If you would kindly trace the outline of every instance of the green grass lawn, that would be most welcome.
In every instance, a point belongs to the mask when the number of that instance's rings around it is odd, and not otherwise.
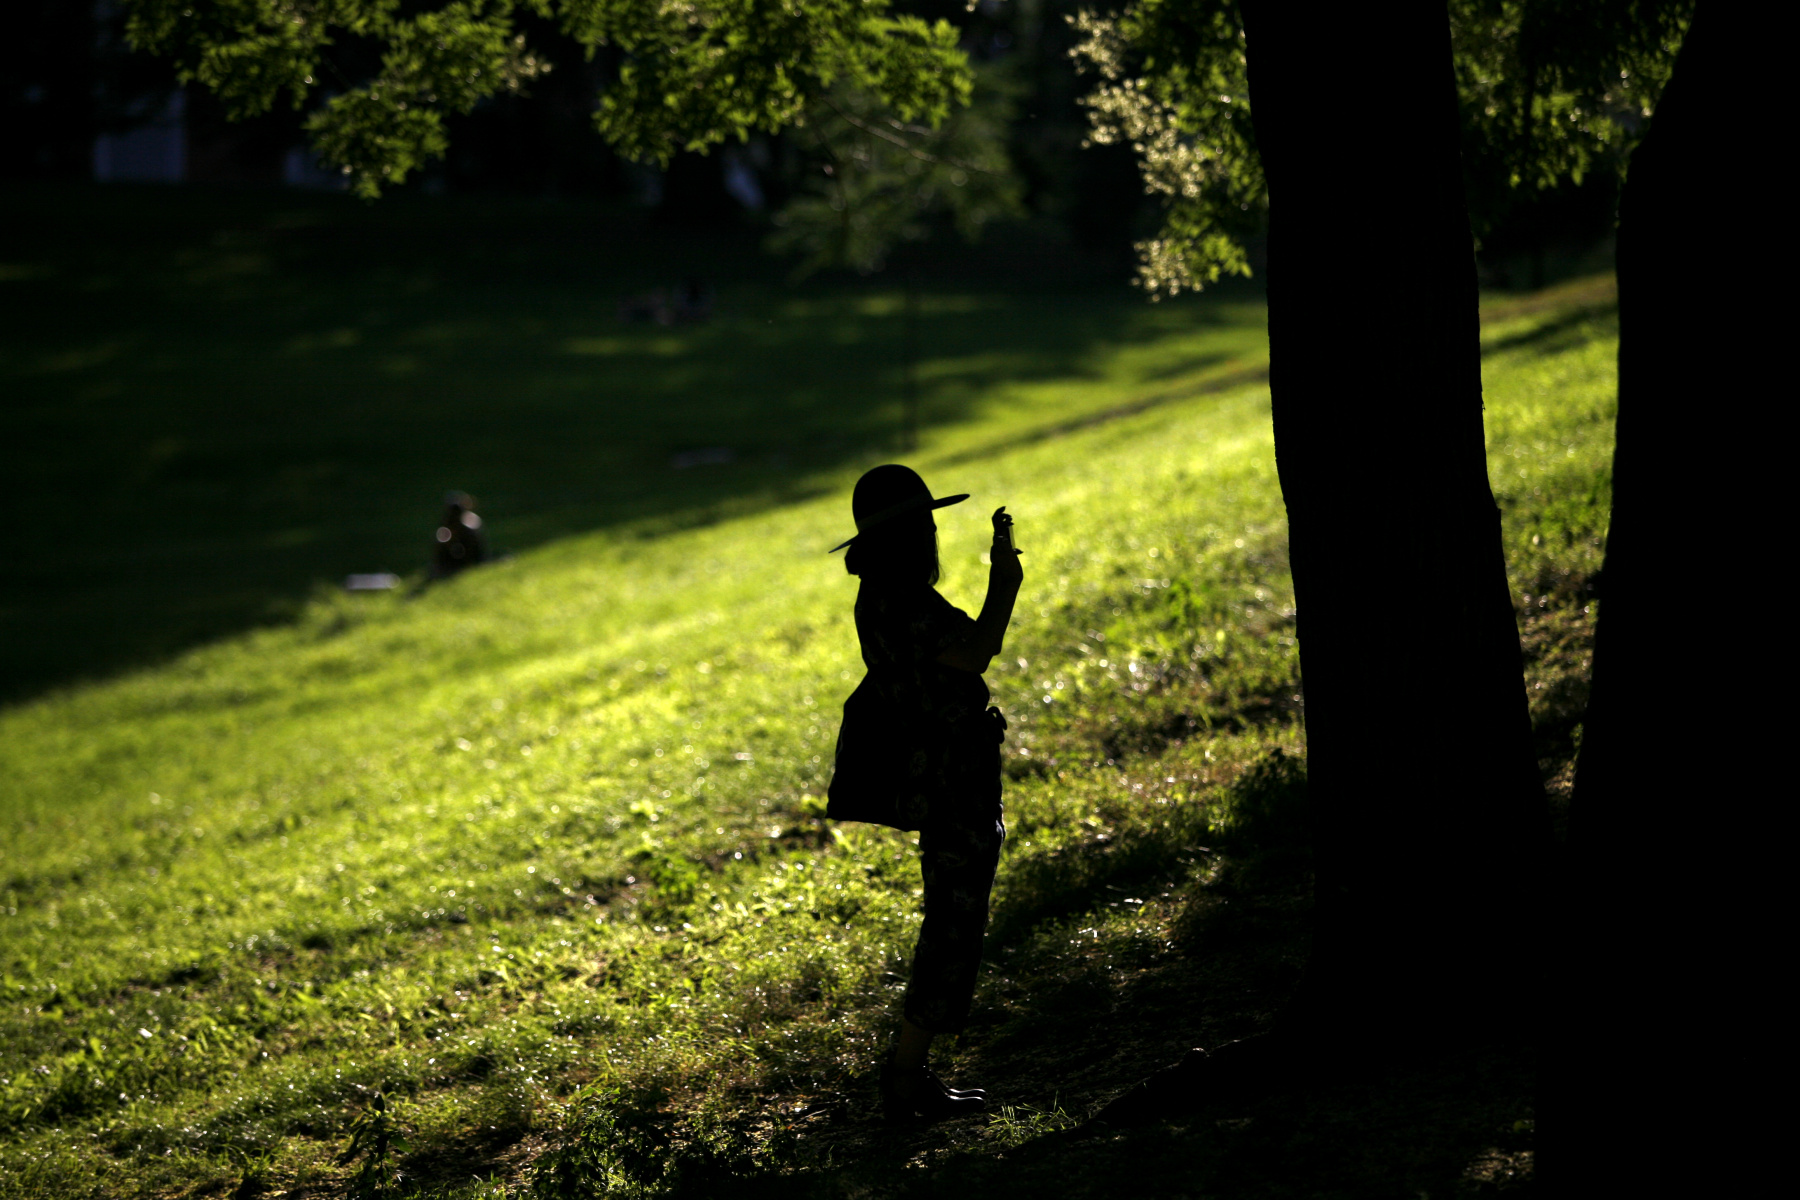
[[[338,196],[144,189],[13,189],[0,195],[0,385],[7,398],[0,462],[9,481],[10,569],[0,577],[0,701],[152,661],[257,624],[290,619],[311,589],[354,572],[422,570],[445,489],[475,493],[498,549],[520,552],[589,529],[672,529],[824,493],[893,451],[901,433],[909,344],[920,347],[915,380],[925,450],[965,450],[1124,402],[1151,401],[1257,369],[1266,357],[1261,304],[1233,299],[1151,307],[1066,247],[995,243],[979,255],[923,255],[914,317],[891,279],[821,279],[793,287],[751,237],[651,227],[642,213],[578,204],[403,198],[372,207]],[[714,292],[713,320],[668,328],[620,321],[621,300],[693,277]],[[674,469],[677,454],[728,450],[731,462]]]
[[[1282,1195],[1272,1161],[1322,1182],[1305,1195],[1437,1193],[1519,1169],[1530,1076],[1513,1056],[1166,1128],[1076,1144],[1060,1131],[1181,1050],[1261,1029],[1305,959],[1306,857],[1293,820],[1304,786],[1297,655],[1256,304],[1228,300],[1152,308],[1098,288],[986,290],[953,280],[925,291],[919,376],[927,424],[915,462],[936,487],[976,497],[939,515],[951,599],[978,605],[986,512],[1004,502],[1017,514],[1027,574],[1012,637],[989,679],[1008,714],[1008,842],[975,1017],[941,1059],[1006,1102],[995,1116],[913,1131],[871,1120],[872,1082],[918,921],[910,836],[818,820],[841,700],[860,673],[850,612],[855,583],[825,551],[847,528],[848,484],[890,435],[900,392],[896,295],[875,283],[762,284],[748,258],[718,259],[719,318],[686,330],[620,327],[610,306],[654,275],[624,251],[615,277],[599,230],[565,278],[529,285],[493,244],[400,300],[377,300],[456,230],[419,216],[416,244],[382,257],[399,219],[317,203],[370,242],[327,262],[281,248],[282,199],[231,202],[250,248],[194,238],[205,222],[169,207],[165,247],[110,268],[103,242],[10,270],[41,312],[7,333],[3,366],[35,431],[94,431],[92,456],[40,454],[34,484],[89,486],[6,617],[41,629],[39,664],[67,654],[81,615],[187,577],[162,561],[121,579],[74,561],[123,553],[130,531],[86,520],[149,496],[169,513],[144,540],[163,556],[187,546],[210,580],[240,569],[257,605],[290,597],[291,619],[224,603],[185,626],[142,599],[161,644],[96,633],[92,671],[162,652],[159,665],[16,703],[0,717],[0,1196],[323,1194],[373,1185],[339,1154],[382,1092],[406,1194],[750,1194],[936,1194],[946,1189],[1105,1196],[1129,1169],[1147,1194]],[[1605,281],[1490,306],[1485,328],[1491,473],[1503,507],[1547,778],[1564,781],[1584,695],[1590,594],[1607,509],[1616,337]],[[303,589],[352,567],[406,566],[445,484],[484,492],[512,558],[410,599]],[[668,468],[673,449],[732,445],[738,460],[712,475]],[[143,466],[160,429],[183,448]],[[1370,562],[1400,595],[1429,588]],[[66,320],[82,294],[99,296],[85,326]]]

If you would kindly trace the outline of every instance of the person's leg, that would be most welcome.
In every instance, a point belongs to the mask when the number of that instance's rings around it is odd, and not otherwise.
[[[900,1032],[882,1079],[883,1098],[890,1117],[923,1117],[930,1120],[985,1111],[985,1092],[948,1088],[929,1068],[928,1053],[936,1032],[958,1033],[966,1021],[978,970],[992,884],[1003,830],[997,819],[987,823],[986,837],[972,829],[941,826],[920,835],[921,867],[924,880],[924,915],[904,1004]]]
[[[943,763],[932,814],[919,838],[923,899],[923,918],[904,1004],[900,1034],[884,1076],[884,1093],[891,1108],[907,1108],[914,1099],[939,1108],[938,1115],[952,1115],[942,1102],[957,1108],[973,1103],[978,1111],[983,1093],[950,1090],[929,1071],[928,1054],[934,1034],[960,1032],[966,1021],[979,968],[990,896],[1005,831],[1001,815],[998,752],[992,745],[967,746]]]
[[[978,973],[990,897],[1004,832],[996,789],[969,789],[946,798],[949,819],[939,818],[920,834],[920,848],[924,915],[905,1000],[900,1034],[884,1078],[884,1098],[892,1115],[911,1113],[937,1118],[984,1110],[985,1092],[949,1088],[929,1070],[928,1052],[935,1033],[958,1033],[965,1025]]]
[[[918,1026],[903,1017],[900,1032],[893,1050],[892,1061],[896,1069],[905,1072],[918,1072],[927,1066],[929,1047],[934,1036],[932,1032]]]
[[[920,844],[924,912],[903,1009],[905,1022],[927,1036],[922,1039],[915,1033],[908,1041],[909,1049],[929,1047],[929,1034],[959,1032],[966,1022],[979,967],[988,914],[988,906],[1004,830],[996,813],[968,821],[942,821],[921,833]]]

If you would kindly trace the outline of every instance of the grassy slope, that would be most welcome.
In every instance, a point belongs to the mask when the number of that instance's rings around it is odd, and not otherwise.
[[[371,208],[342,197],[155,189],[0,188],[0,389],[6,396],[0,464],[9,482],[9,569],[0,579],[0,701],[149,661],[294,612],[296,596],[352,572],[422,568],[440,494],[450,486],[475,492],[501,549],[520,551],[593,529],[678,527],[826,491],[894,443],[903,403],[909,318],[890,280],[819,280],[791,287],[751,238],[645,227],[643,214],[576,204],[400,199]],[[1085,413],[1115,397],[1176,392],[1263,359],[1261,306],[1210,301],[1153,308],[1061,254],[997,246],[968,262],[926,262],[914,338],[931,352],[917,374],[926,444],[940,449]],[[620,300],[693,275],[717,291],[714,320],[671,329],[619,321]],[[731,463],[671,471],[672,454],[724,447]]]
[[[1252,387],[1180,401],[1063,436],[982,454],[1044,420],[1151,399],[1172,385],[1143,370],[987,385],[918,460],[938,486],[973,489],[977,502],[942,514],[950,596],[977,603],[983,504],[1011,504],[1030,554],[1017,631],[992,684],[1013,719],[1008,843],[992,955],[973,1029],[947,1056],[1025,1107],[997,1119],[904,1136],[868,1127],[860,1115],[916,919],[908,838],[815,822],[840,700],[856,673],[850,581],[821,553],[843,526],[842,492],[646,539],[621,530],[568,536],[419,599],[320,596],[293,622],[199,649],[158,670],[49,698],[0,714],[5,935],[0,1065],[8,1193],[128,1195],[227,1186],[258,1172],[281,1187],[331,1188],[346,1128],[374,1088],[387,1091],[412,1139],[408,1171],[430,1182],[517,1174],[556,1131],[672,1113],[693,1179],[757,1156],[836,1190],[864,1163],[919,1166],[893,1186],[964,1177],[1012,1146],[1019,1180],[1093,1181],[1128,1160],[1148,1174],[1209,1160],[1246,1195],[1256,1180],[1208,1130],[1079,1154],[1037,1135],[1097,1103],[1182,1047],[1251,1032],[1278,1000],[1304,950],[1304,860],[1257,854],[1256,790],[1233,781],[1272,746],[1299,751],[1291,613],[1264,392]],[[1611,337],[1603,301],[1584,317],[1559,304],[1493,315],[1488,422],[1522,608],[1533,612],[1534,694],[1551,775],[1568,755],[1582,678],[1583,583],[1596,565],[1610,435]],[[1427,1184],[1467,1167],[1490,1123],[1521,1103],[1511,1075],[1434,1154],[1358,1167]],[[1203,328],[1089,357],[1213,365]],[[1230,901],[1255,919],[1220,925]]]

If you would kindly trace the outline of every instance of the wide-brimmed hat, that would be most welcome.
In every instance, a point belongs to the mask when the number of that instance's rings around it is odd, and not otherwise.
[[[877,526],[912,512],[933,510],[962,502],[969,498],[968,494],[934,498],[920,476],[910,468],[899,464],[885,464],[866,471],[855,485],[852,500],[852,510],[857,529],[856,535],[831,549],[832,553],[848,547]]]

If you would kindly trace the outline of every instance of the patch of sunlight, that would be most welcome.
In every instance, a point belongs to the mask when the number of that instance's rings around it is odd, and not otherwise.
[[[933,294],[916,297],[912,303],[917,314],[928,316],[969,314],[1001,307],[1001,300],[967,294]],[[861,298],[851,305],[851,310],[860,316],[879,317],[904,316],[908,306],[906,294],[902,292],[876,294]]]

